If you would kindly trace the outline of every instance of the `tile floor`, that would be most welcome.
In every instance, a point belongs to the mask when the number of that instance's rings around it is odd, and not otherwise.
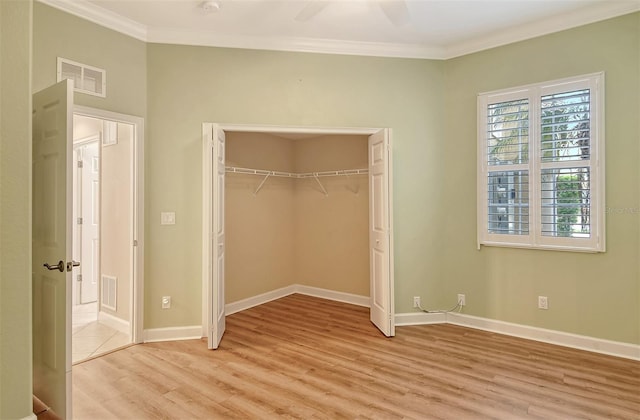
[[[128,335],[111,328],[97,321],[97,302],[87,304],[74,305],[72,313],[72,363],[76,363],[91,357],[94,357],[131,343]]]

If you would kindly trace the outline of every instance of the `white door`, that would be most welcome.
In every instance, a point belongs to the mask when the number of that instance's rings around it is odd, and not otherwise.
[[[74,201],[78,207],[75,216],[74,225],[79,233],[73,237],[80,242],[74,245],[74,260],[82,262],[81,266],[73,270],[75,282],[78,286],[79,304],[94,302],[98,299],[98,273],[100,253],[100,242],[99,237],[100,229],[100,143],[96,140],[76,147],[77,165],[77,183]]]
[[[203,229],[205,236],[203,243],[204,251],[208,257],[204,267],[208,289],[206,306],[208,307],[207,318],[207,326],[208,348],[217,349],[225,330],[224,264],[225,241],[224,214],[225,180],[225,133],[215,124],[203,124],[204,154],[203,169]]]
[[[100,251],[99,230],[100,189],[99,168],[100,163],[99,148],[99,142],[93,142],[82,146],[81,182],[81,214],[76,222],[80,223],[81,235],[81,259],[77,259],[82,265],[76,269],[77,274],[81,274],[80,303],[84,304],[97,301],[99,262]]]
[[[391,195],[390,176],[391,168],[389,131],[385,129],[370,136],[368,141],[369,153],[369,182],[370,194],[369,198],[370,256],[370,320],[387,336],[395,336],[395,331],[394,319],[393,268],[393,255],[391,231]]]
[[[63,418],[71,418],[71,301],[72,191],[72,123],[73,89],[71,82],[66,80],[33,95],[33,172],[32,268],[33,278],[33,393]]]

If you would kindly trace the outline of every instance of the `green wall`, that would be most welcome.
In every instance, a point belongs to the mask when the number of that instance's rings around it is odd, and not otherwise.
[[[31,109],[31,47],[32,1],[4,1],[0,2],[0,419],[25,418],[31,414],[32,405],[31,296]]]
[[[201,324],[201,157],[202,151],[201,126],[203,122],[237,123],[248,124],[356,127],[389,127],[393,129],[395,238],[396,248],[396,296],[398,302],[410,302],[411,296],[419,290],[425,298],[431,290],[437,288],[440,245],[437,240],[439,225],[444,209],[433,204],[441,185],[430,180],[438,178],[442,164],[444,62],[439,61],[342,56],[149,44],[148,49],[148,144],[146,152],[147,205],[145,311],[145,328]],[[177,225],[159,226],[160,211],[176,211]],[[162,295],[172,295],[172,309],[168,311],[159,309]]]
[[[505,321],[630,343],[640,343],[640,278],[638,262],[640,255],[640,179],[639,175],[640,133],[638,122],[640,112],[640,12],[618,18],[446,61],[447,139],[444,154],[445,166],[453,169],[444,177],[443,200],[449,210],[444,221],[444,302],[453,302],[457,293],[466,293],[467,306],[464,313]],[[476,99],[477,93],[605,70],[606,114],[606,206],[614,210],[606,216],[607,253],[593,254],[483,247],[480,252],[476,248]],[[548,295],[550,308],[546,311],[537,309],[537,295]],[[621,209],[635,209],[624,213]]]
[[[76,104],[115,112],[144,117],[146,116],[146,44],[127,36],[35,1],[33,15],[34,22],[33,37],[33,91],[36,92],[56,83],[57,57],[61,57],[106,70],[106,99],[86,94],[76,93],[74,99]]]
[[[637,212],[611,212],[607,217],[607,253],[594,254],[490,248],[476,249],[476,96],[480,92],[598,71],[606,71],[606,121],[607,207],[640,209],[639,135],[640,91],[640,13],[629,15],[445,61],[363,57],[146,44],[42,5],[34,7],[34,91],[54,82],[56,55],[107,69],[107,100],[76,94],[76,100],[85,105],[146,117],[145,184],[146,201],[145,252],[145,329],[197,325],[201,323],[201,122],[256,124],[372,127],[393,128],[396,307],[397,313],[412,312],[411,297],[420,294],[426,307],[452,307],[459,292],[467,294],[467,314],[636,344],[640,343],[640,218]],[[160,211],[176,211],[177,225],[163,227],[158,222]],[[542,312],[535,307],[537,295],[548,295],[551,309]],[[160,297],[172,295],[172,310],[160,310]]]

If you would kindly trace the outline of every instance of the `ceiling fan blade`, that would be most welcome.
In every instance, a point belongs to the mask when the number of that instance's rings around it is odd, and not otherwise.
[[[403,26],[410,22],[410,17],[408,8],[405,0],[383,0],[379,2],[379,4],[381,9],[386,16],[393,25],[398,26]]]
[[[305,22],[310,20],[319,13],[327,7],[330,1],[311,1],[307,1],[303,9],[296,15],[295,19],[296,21]]]

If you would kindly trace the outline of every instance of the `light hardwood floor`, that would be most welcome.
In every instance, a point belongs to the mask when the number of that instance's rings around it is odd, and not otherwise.
[[[227,330],[218,351],[207,350],[204,339],[137,345],[73,366],[74,419],[185,419],[274,418],[361,419],[365,418],[450,419],[591,418],[640,419],[640,362],[607,356],[451,325],[398,326],[396,338],[385,338],[368,321],[368,309],[301,295],[292,295],[227,317]]]

